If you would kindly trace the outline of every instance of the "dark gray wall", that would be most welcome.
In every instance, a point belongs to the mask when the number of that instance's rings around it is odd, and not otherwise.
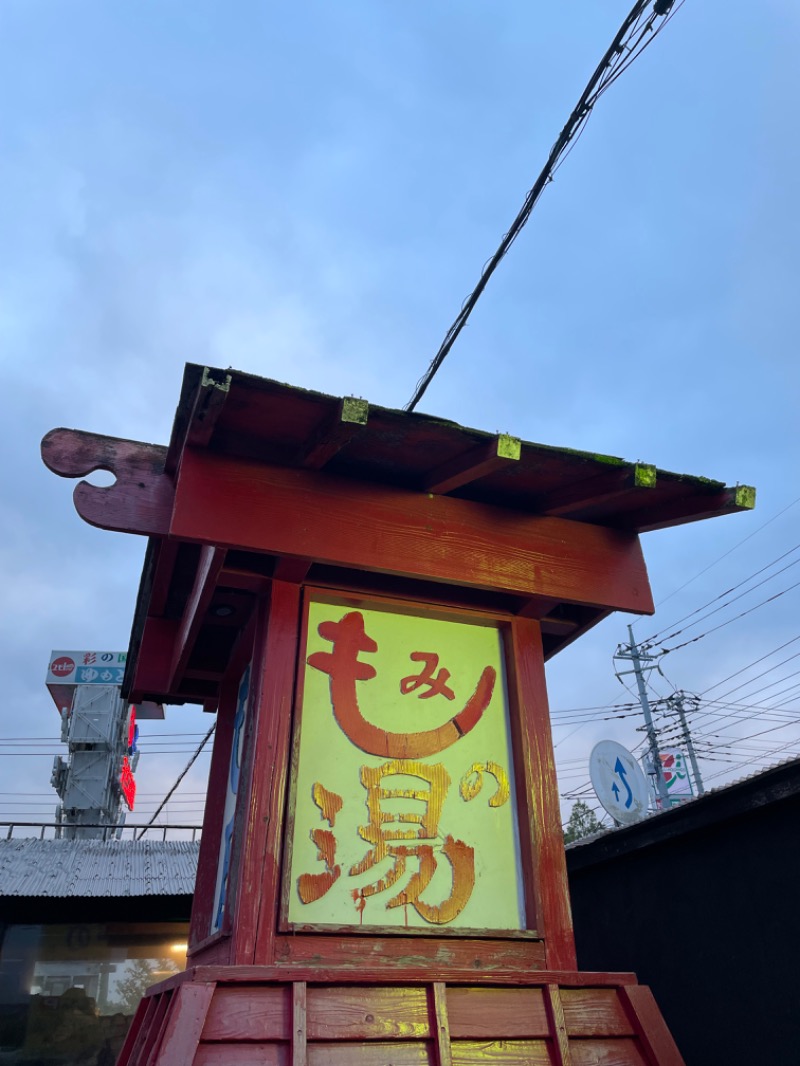
[[[793,763],[789,773],[771,772],[752,782],[709,796],[641,824],[569,849],[567,854],[579,966],[581,970],[635,971],[641,983],[649,984],[688,1066],[760,1066],[765,1063],[800,1064],[800,773],[800,765]]]

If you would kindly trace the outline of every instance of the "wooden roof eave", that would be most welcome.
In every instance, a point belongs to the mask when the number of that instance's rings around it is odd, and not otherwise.
[[[377,590],[404,574],[429,599],[447,595],[441,584],[425,584],[427,572],[404,572],[402,560],[389,565],[376,558],[371,575],[356,557],[326,558],[316,549],[298,555],[291,540],[268,551],[262,543],[252,543],[234,567],[227,563],[232,544],[214,528],[200,531],[179,507],[179,486],[243,462],[272,472],[273,484],[280,487],[282,469],[310,485],[335,484],[358,501],[398,499],[401,509],[439,498],[444,503],[424,512],[454,521],[464,509],[474,515],[474,504],[487,506],[496,519],[542,531],[548,521],[585,529],[581,536],[608,540],[612,529],[635,539],[636,533],[753,507],[755,490],[659,471],[651,465],[523,442],[505,434],[487,434],[426,416],[370,407],[364,400],[326,396],[247,375],[189,364],[186,372],[169,448],[66,430],[51,431],[41,445],[45,464],[64,477],[84,477],[96,469],[110,470],[116,483],[104,489],[81,482],[73,493],[77,512],[92,525],[150,536],[132,631],[126,690],[136,697],[213,705],[217,674],[190,666],[195,647],[209,639],[209,611],[216,597],[255,594],[271,579],[353,583]],[[609,603],[604,595],[548,597],[547,592],[509,582],[502,609],[539,618],[548,655],[554,654],[615,609],[651,612],[650,594]],[[458,565],[452,575],[437,578],[459,586]],[[427,549],[423,520],[417,546]],[[476,605],[485,605],[485,593],[474,592]]]

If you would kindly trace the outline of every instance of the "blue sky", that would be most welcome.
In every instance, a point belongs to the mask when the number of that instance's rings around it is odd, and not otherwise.
[[[50,647],[126,647],[144,543],[84,527],[71,508],[70,487],[42,467],[37,444],[47,430],[60,425],[166,443],[185,361],[227,366],[396,408],[403,406],[538,173],[559,130],[630,5],[592,0],[544,4],[455,2],[264,4],[4,0],[0,13],[0,350],[6,396],[0,550],[4,571],[1,652],[5,687],[3,737],[55,737],[57,720],[42,681]],[[744,579],[796,544],[800,506],[770,520],[799,497],[797,416],[798,160],[795,111],[800,14],[785,0],[742,5],[687,0],[661,36],[601,100],[581,140],[547,191],[421,404],[420,410],[525,439],[594,450],[759,488],[758,510],[644,538],[657,602],[747,537],[753,536],[635,629],[646,636]],[[697,692],[796,635],[797,593],[790,593],[664,661],[673,685]],[[618,616],[563,654],[549,670],[553,712],[628,698],[612,674],[611,655],[629,620]],[[556,730],[564,791],[580,787],[592,743],[605,736],[636,745],[635,722],[567,724],[565,715]],[[51,756],[5,758],[0,818],[23,811],[23,792],[42,816],[56,804],[48,785]],[[139,788],[156,799],[187,756],[148,756],[144,747]],[[708,772],[747,773],[768,760],[766,742],[735,748],[737,763],[708,762]],[[162,731],[204,732],[209,720],[197,711],[175,709]],[[757,732],[750,719],[725,725],[725,736]],[[791,585],[791,570],[763,590],[765,595]],[[776,746],[800,736],[790,726],[774,735]]]

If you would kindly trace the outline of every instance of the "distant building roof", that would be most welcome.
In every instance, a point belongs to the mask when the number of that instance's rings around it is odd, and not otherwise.
[[[43,897],[47,898],[90,897],[130,897],[191,895],[194,891],[199,849],[199,843],[184,841],[119,840],[106,842],[98,840],[42,840],[34,838],[0,840],[0,897]]]

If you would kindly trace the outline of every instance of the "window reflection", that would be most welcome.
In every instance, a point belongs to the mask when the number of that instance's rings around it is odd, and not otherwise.
[[[147,987],[185,969],[189,923],[85,923],[56,925],[0,925],[0,1060],[24,1064],[44,1061],[55,1064],[80,1062],[100,1066],[114,1063],[139,1000]]]

